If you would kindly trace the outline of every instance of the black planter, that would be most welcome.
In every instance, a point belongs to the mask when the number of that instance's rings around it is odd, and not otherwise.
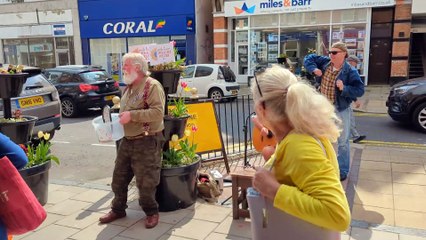
[[[278,63],[281,64],[286,64],[286,58],[284,57],[278,57],[277,60]]]
[[[29,168],[23,169],[19,171],[22,177],[25,181],[36,197],[40,203],[43,207],[47,202],[48,198],[49,172],[51,165],[51,160],[44,163],[36,166],[34,166]]]
[[[18,144],[25,144],[30,140],[32,133],[34,125],[38,118],[33,116],[22,116],[27,120],[20,122],[0,122],[0,130],[3,134],[8,136],[11,140]]]
[[[28,76],[28,73],[19,73],[17,74],[0,74],[0,98],[7,99],[19,96],[19,95],[22,91],[23,85],[25,83]]]
[[[165,139],[170,140],[173,134],[177,134],[180,139],[184,136],[184,133],[189,116],[177,118],[166,115],[165,117],[164,115],[164,133]]]
[[[190,206],[195,203],[197,196],[196,186],[197,180],[197,171],[200,166],[201,160],[190,165],[186,166],[171,168],[162,168],[160,176],[160,182],[158,186],[157,185],[156,199],[159,205],[159,211],[163,212],[174,211],[180,209],[186,208]]]
[[[160,71],[151,71],[151,77],[152,77],[159,81],[162,85],[166,92],[166,94],[172,94],[176,93],[179,79],[180,77],[181,71],[179,70],[164,70]]]

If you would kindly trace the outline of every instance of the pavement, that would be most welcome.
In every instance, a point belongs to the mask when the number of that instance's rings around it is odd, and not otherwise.
[[[49,215],[44,223],[36,230],[27,234],[13,237],[14,239],[37,240],[90,240],[94,239],[99,240],[109,239],[118,240],[141,240],[168,239],[172,240],[199,239],[213,240],[232,239],[236,240],[251,239],[250,219],[232,219],[232,203],[228,199],[231,195],[231,183],[226,183],[218,203],[211,204],[200,199],[191,207],[177,211],[160,213],[160,224],[153,229],[145,229],[143,222],[144,214],[137,203],[137,191],[133,185],[130,189],[127,217],[108,224],[98,225],[98,218],[108,212],[112,196],[109,185],[112,179],[108,178],[93,182],[66,182],[50,178],[48,203],[44,206]],[[343,240],[415,240],[426,239],[426,169],[425,150],[405,148],[372,146],[360,144],[352,144],[351,154],[352,158],[350,177],[343,184],[351,208],[352,216],[351,226],[341,234]],[[389,90],[389,86],[367,86],[365,95],[361,99],[363,105],[359,111],[380,114],[386,113],[385,101]],[[231,171],[241,167],[241,160],[231,162]],[[253,163],[260,163],[258,156],[252,156],[249,160]],[[219,171],[224,169],[219,166]]]

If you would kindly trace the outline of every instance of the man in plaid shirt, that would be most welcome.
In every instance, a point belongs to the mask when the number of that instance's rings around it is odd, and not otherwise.
[[[345,61],[348,56],[346,44],[339,42],[333,44],[329,52],[329,57],[320,56],[313,54],[307,55],[304,60],[304,65],[308,72],[312,73],[319,78],[320,84],[320,90],[334,105],[336,109],[336,112],[342,121],[342,131],[338,141],[338,151],[337,151],[340,173],[340,180],[345,181],[349,173],[350,163],[350,147],[349,143],[351,110],[350,105],[354,99],[361,97],[364,93],[364,85],[357,70],[353,68]]]

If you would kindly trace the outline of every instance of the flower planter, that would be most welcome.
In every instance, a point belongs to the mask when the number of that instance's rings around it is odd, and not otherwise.
[[[28,76],[28,73],[20,73],[16,74],[0,74],[0,98],[7,99],[8,99],[19,96],[19,95],[22,91],[23,85],[25,83]]]
[[[164,89],[166,94],[172,94],[176,93],[181,72],[181,70],[164,70],[160,71],[151,71],[151,75],[149,75],[159,81],[162,85]]]
[[[28,168],[23,169],[19,171],[22,177],[25,181],[36,197],[40,203],[43,207],[47,202],[48,198],[49,172],[51,165],[51,160],[44,163],[36,166]]]
[[[190,206],[195,203],[197,196],[196,186],[197,182],[197,171],[200,167],[201,159],[193,164],[185,166],[172,168],[162,168],[160,175],[160,182],[158,186],[157,185],[156,199],[159,205],[159,211],[163,212],[174,211],[179,209],[186,208]]]
[[[166,115],[165,117],[164,115],[164,133],[165,139],[171,139],[172,134],[177,134],[180,139],[184,136],[184,133],[189,116],[181,117],[178,118]]]
[[[25,144],[30,140],[32,133],[34,125],[38,118],[33,116],[23,116],[22,118],[26,119],[26,120],[19,122],[0,122],[0,130],[3,134],[8,136],[11,140],[18,144]]]

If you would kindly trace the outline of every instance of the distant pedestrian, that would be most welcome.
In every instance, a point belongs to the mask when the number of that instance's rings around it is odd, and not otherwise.
[[[353,108],[351,107],[352,112],[351,113],[351,127],[350,129],[351,137],[354,143],[358,143],[366,138],[366,135],[361,135],[356,128],[356,124],[353,112]],[[353,55],[352,55],[347,58],[347,62],[354,68],[357,69],[357,67],[360,61],[359,58]],[[359,99],[355,99],[355,100],[353,103],[353,104],[355,108],[359,108],[361,107],[361,103]]]
[[[345,60],[348,56],[346,44],[342,42],[338,42],[333,44],[329,52],[329,57],[321,56],[314,54],[307,55],[304,60],[304,65],[307,71],[314,74],[319,78],[321,93],[327,97],[332,104],[334,104],[337,114],[342,121],[343,130],[338,140],[338,148],[337,152],[340,171],[340,180],[345,181],[349,173],[350,165],[350,142],[349,144],[351,110],[350,106],[354,99],[361,97],[364,93],[364,85],[357,71],[350,66]]]

